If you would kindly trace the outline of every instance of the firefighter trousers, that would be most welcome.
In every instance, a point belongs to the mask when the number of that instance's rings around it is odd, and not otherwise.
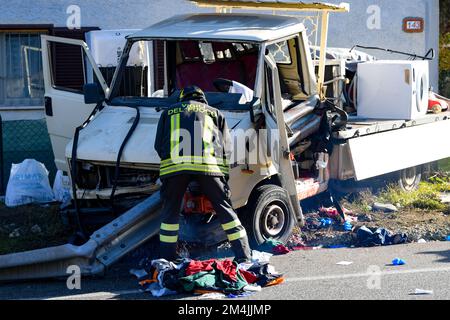
[[[230,198],[230,191],[226,179],[222,177],[218,177],[202,175],[183,174],[166,178],[162,180],[161,194],[163,202],[162,215],[162,222],[160,230],[160,257],[170,261],[177,258],[176,252],[179,230],[179,220],[183,198],[187,188],[191,181],[196,181],[199,185],[202,192],[211,202],[232,247],[236,260],[251,260],[251,251],[246,231],[239,219],[232,206]]]

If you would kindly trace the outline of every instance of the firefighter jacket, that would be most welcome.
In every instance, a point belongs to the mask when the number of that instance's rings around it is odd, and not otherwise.
[[[163,179],[171,176],[183,174],[196,174],[212,176],[227,177],[229,173],[229,160],[231,153],[231,145],[230,136],[226,121],[222,113],[218,110],[206,104],[195,101],[187,101],[175,104],[163,112],[159,121],[158,126],[155,143],[155,148],[161,158],[160,173],[160,177]]]

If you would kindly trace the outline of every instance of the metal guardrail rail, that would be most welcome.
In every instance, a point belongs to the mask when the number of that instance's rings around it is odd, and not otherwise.
[[[83,246],[75,246],[70,244],[31,251],[0,256],[0,281],[9,281],[66,277],[68,267],[75,265],[79,267],[83,276],[103,274],[107,269],[121,258],[147,241],[158,233],[161,221],[160,212],[161,205],[160,192],[158,191],[107,225],[96,231]]]

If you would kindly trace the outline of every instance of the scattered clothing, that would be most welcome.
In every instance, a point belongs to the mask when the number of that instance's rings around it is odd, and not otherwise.
[[[239,103],[244,104],[248,103],[252,101],[254,97],[254,91],[246,86],[236,81],[232,81],[232,86],[230,86],[229,93],[234,93],[241,94],[242,96]]]
[[[133,274],[140,277],[138,279],[141,290],[145,292],[150,292],[153,296],[158,297],[177,294],[179,287],[174,279],[183,271],[187,264],[185,260],[181,261],[181,263],[176,264],[163,259],[159,259],[157,260],[153,260],[150,264],[146,264],[147,269],[139,270],[134,270]]]
[[[258,251],[262,252],[273,253],[273,249],[280,245],[283,245],[283,243],[277,240],[271,238],[271,239],[266,240],[265,242],[258,247]]]
[[[313,231],[322,229],[322,223],[320,220],[320,219],[313,218],[309,218],[305,220],[307,221],[306,222],[305,227],[308,230]]]
[[[143,292],[150,292],[153,296],[158,297],[183,293],[201,294],[202,295],[210,294],[213,299],[220,296],[217,294],[223,294],[239,296],[243,294],[258,292],[264,287],[279,284],[283,282],[281,274],[276,273],[275,269],[267,263],[245,263],[239,264],[235,261],[226,259],[222,260],[211,259],[204,261],[200,261],[185,259],[172,262],[162,259],[150,261],[147,260],[143,263],[145,268],[138,270],[134,269],[129,271],[138,278],[140,287]]]
[[[222,272],[226,278],[230,281],[237,281],[237,265],[230,260],[223,260],[223,261],[211,259],[206,261],[198,261],[192,260],[187,267],[185,274],[188,276],[199,273],[203,271],[211,271],[215,269]]]
[[[252,250],[252,262],[255,263],[259,263],[261,264],[268,263],[273,255],[273,254],[266,252],[261,252],[256,250]]]
[[[366,247],[380,246],[391,245],[403,244],[407,242],[407,234],[398,234],[394,235],[389,231],[383,228],[379,228],[374,231],[364,226],[357,230],[356,234],[357,238],[357,243],[359,246]]]
[[[253,284],[257,282],[258,281],[258,277],[253,273],[246,270],[240,270],[240,271],[242,275],[249,284]]]
[[[274,281],[280,278],[282,278],[282,275],[277,273],[276,272],[274,268],[268,264],[256,264],[251,268],[247,270],[252,273],[257,277],[257,282],[256,280],[255,284],[262,287],[266,287],[270,284],[274,285],[273,282]]]
[[[206,293],[202,294],[200,298],[203,300],[219,300],[224,298],[227,297],[223,294],[222,293],[210,292],[211,293]]]
[[[397,258],[395,258],[394,260],[393,258],[392,265],[397,266],[405,265],[406,263],[403,259]]]
[[[287,244],[288,248],[289,248],[292,250],[293,247],[305,247],[306,245],[302,238],[299,235],[295,234],[293,235],[292,235]]]
[[[289,248],[285,247],[287,246],[281,245],[276,246],[273,250],[272,250],[275,255],[281,255],[288,254],[290,252]]]
[[[343,229],[346,231],[352,231],[353,229],[353,225],[348,221],[346,221],[343,226]]]
[[[246,297],[250,296],[254,294],[253,292],[242,292],[244,293],[236,294],[229,294],[228,293],[227,298],[234,299],[239,298]]]
[[[340,215],[337,209],[333,207],[327,208],[322,207],[322,208],[318,209],[321,214],[333,219],[340,219]],[[345,215],[349,215],[353,214],[352,211],[343,208],[343,211]]]

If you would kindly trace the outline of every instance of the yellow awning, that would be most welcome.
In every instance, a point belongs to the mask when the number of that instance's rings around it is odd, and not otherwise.
[[[217,8],[217,7],[229,9],[240,9],[263,10],[286,11],[321,11],[344,12],[350,12],[350,5],[347,3],[342,3],[338,5],[319,2],[289,1],[275,1],[253,0],[189,0],[200,7],[208,8],[212,7]]]

